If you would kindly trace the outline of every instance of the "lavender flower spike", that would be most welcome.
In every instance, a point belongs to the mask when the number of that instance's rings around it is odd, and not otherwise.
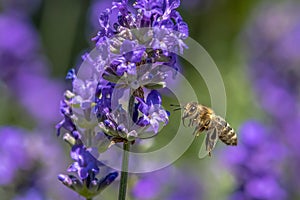
[[[162,106],[162,99],[158,90],[167,86],[166,80],[170,73],[176,74],[177,68],[177,53],[182,53],[187,47],[183,41],[188,37],[188,27],[176,9],[180,5],[180,0],[159,0],[155,1],[139,0],[131,6],[127,0],[113,2],[112,7],[99,14],[99,30],[96,36],[92,39],[95,43],[96,48],[90,53],[86,53],[83,57],[84,62],[79,72],[83,72],[76,75],[74,70],[70,70],[66,77],[72,81],[73,91],[65,91],[65,97],[61,105],[61,113],[64,118],[56,127],[59,135],[63,127],[67,132],[64,137],[72,147],[71,156],[75,161],[68,170],[75,173],[80,177],[60,175],[59,179],[66,185],[85,197],[92,197],[113,181],[117,175],[116,171],[99,180],[95,177],[100,173],[101,163],[97,160],[103,141],[109,141],[108,144],[123,143],[123,149],[128,153],[131,144],[134,144],[135,140],[152,137],[158,133],[160,126],[168,124],[168,113]],[[123,158],[119,197],[120,200],[125,199],[126,195],[127,174],[126,167],[128,154],[124,154]],[[118,16],[114,15],[117,11]],[[106,148],[111,147],[107,144]]]
[[[67,78],[72,80],[73,86],[73,91],[68,93],[67,97],[62,104],[62,113],[65,119],[57,125],[58,133],[64,128],[75,137],[74,132],[88,148],[99,148],[96,137],[102,130],[106,134],[108,139],[114,143],[119,142],[133,141],[139,138],[148,138],[157,134],[160,126],[168,123],[168,112],[161,106],[161,102],[153,102],[150,98],[160,98],[159,89],[166,87],[166,81],[170,71],[175,74],[178,68],[177,64],[176,53],[181,53],[186,46],[183,41],[188,35],[187,25],[175,9],[179,6],[180,0],[172,1],[167,0],[153,1],[138,0],[132,7],[128,5],[128,1],[124,0],[120,2],[113,2],[112,7],[99,14],[99,32],[93,39],[96,43],[96,54],[92,53],[83,55],[84,62],[89,68],[88,73],[82,78],[76,75],[74,70],[68,71]],[[132,106],[128,106],[129,97],[133,97]],[[118,16],[115,20],[113,13],[118,12]],[[149,94],[146,100],[145,95]]]

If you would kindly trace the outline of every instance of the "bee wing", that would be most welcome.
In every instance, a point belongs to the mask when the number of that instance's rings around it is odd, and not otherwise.
[[[207,156],[207,155],[211,155],[211,152],[215,147],[218,140],[218,132],[216,128],[214,128],[206,132],[205,137],[205,138],[202,143],[198,156],[201,159]]]

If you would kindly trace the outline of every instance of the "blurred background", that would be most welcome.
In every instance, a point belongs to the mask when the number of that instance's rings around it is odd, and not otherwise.
[[[181,3],[179,11],[189,26],[190,36],[201,44],[211,56],[220,70],[225,85],[227,97],[227,110],[226,119],[238,133],[239,141],[238,147],[227,147],[220,142],[214,152],[213,157],[199,160],[197,155],[203,139],[197,137],[184,155],[171,166],[155,172],[146,174],[130,174],[129,199],[149,200],[164,199],[185,199],[189,200],[208,199],[300,199],[300,179],[298,171],[300,164],[300,108],[300,2],[287,0],[281,1],[243,0],[186,0]],[[57,179],[57,173],[64,173],[70,164],[69,149],[55,134],[55,124],[61,120],[59,113],[59,102],[63,95],[63,91],[72,86],[64,78],[69,69],[80,65],[82,55],[93,48],[92,37],[96,35],[99,13],[112,4],[110,0],[63,0],[59,1],[43,0],[0,0],[0,139],[0,200],[12,199],[16,200],[27,199],[81,199],[79,196],[64,186]],[[194,70],[183,60],[181,64],[183,75],[190,77],[191,84],[197,88],[198,97],[204,105],[210,105],[210,97],[206,86],[201,76],[193,76]],[[172,137],[176,124],[180,119],[179,113],[171,113],[170,123],[152,142],[147,151],[156,149],[168,143]],[[98,199],[117,199],[118,180],[104,191]],[[167,103],[174,100],[169,96],[164,96],[164,100],[166,109],[171,109]]]

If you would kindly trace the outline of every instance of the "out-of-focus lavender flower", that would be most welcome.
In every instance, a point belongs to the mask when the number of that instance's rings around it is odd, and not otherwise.
[[[300,86],[300,61],[299,56],[297,56],[300,49],[300,40],[299,36],[300,30],[300,15],[298,11],[300,7],[300,4],[295,2],[287,2],[289,3],[267,4],[262,6],[255,14],[255,19],[251,22],[246,31],[246,40],[249,59],[249,63],[251,75],[258,97],[266,111],[278,119],[283,120],[294,117],[298,109],[297,103],[299,99],[300,89],[299,84]]]
[[[299,145],[299,134],[296,134],[299,128],[300,120],[299,100],[300,94],[300,61],[299,57],[300,43],[299,33],[300,27],[300,14],[298,11],[300,7],[299,3],[294,1],[272,4],[266,4],[259,8],[255,14],[253,19],[246,30],[246,38],[249,62],[249,69],[256,93],[263,107],[268,113],[272,119],[273,137],[278,138],[277,143],[283,146],[287,149],[285,162],[289,164],[286,165],[287,172],[282,179],[284,181],[289,194],[294,198],[299,198],[300,195],[298,190],[300,183],[299,181],[298,170],[300,166],[299,160],[300,156],[298,149]]]
[[[39,68],[37,70],[41,70],[39,65],[30,65],[38,54],[40,48],[37,34],[29,22],[22,18],[15,16],[11,14],[1,14],[0,17],[0,67],[1,71],[0,78],[5,81],[8,81],[14,78],[15,72],[21,68],[26,69],[30,71],[34,68]]]
[[[23,141],[24,137],[23,135],[26,134],[22,130],[9,127],[2,127],[0,130],[0,135],[2,139],[2,143],[0,147],[0,152],[2,163],[0,167],[0,185],[6,185],[11,183],[14,179],[18,170],[23,169],[25,170],[30,164],[31,160],[30,159],[26,153],[26,147]]]
[[[200,199],[203,195],[203,189],[198,177],[193,174],[189,171],[180,169],[173,166],[168,167],[154,172],[139,175],[138,179],[134,187],[131,192],[132,195],[135,199],[146,200],[162,199],[171,200],[183,199],[192,200]]]
[[[25,0],[21,1],[17,0],[1,0],[0,3],[0,7],[7,12],[13,13],[15,15],[21,16],[33,14],[41,4],[41,0]]]
[[[74,197],[67,191],[61,190],[53,177],[57,173],[62,169],[62,150],[54,142],[52,137],[50,137],[36,133],[30,133],[20,128],[14,127],[0,127],[0,135],[2,139],[2,143],[0,146],[0,156],[2,161],[0,168],[0,186],[7,188],[8,193],[1,198],[6,199],[64,199]]]
[[[57,119],[58,115],[55,109],[59,104],[60,94],[63,90],[62,84],[49,78],[47,71],[48,66],[47,65],[43,55],[40,53],[41,49],[38,35],[32,26],[26,19],[10,14],[0,14],[0,63],[0,78],[8,87],[10,92],[16,100],[18,100],[33,118],[40,124],[44,125],[54,123]]]
[[[11,84],[13,91],[13,95],[18,99],[20,103],[33,117],[39,124],[46,125],[52,124],[56,121],[59,116],[57,112],[53,112],[59,105],[61,97],[60,92],[63,92],[63,88],[61,83],[46,76],[41,74],[29,73],[21,71],[15,75],[15,81]]]
[[[236,148],[227,150],[222,154],[225,163],[227,163],[228,168],[233,171],[236,181],[236,188],[233,194],[229,199],[279,199],[287,199],[287,192],[284,187],[282,176],[282,163],[285,158],[285,147],[277,141],[262,124],[256,121],[249,121],[243,124],[239,132],[240,138],[240,145]]]
[[[39,193],[41,192],[34,189],[30,189],[30,190],[25,193],[25,194],[18,195],[12,199],[15,200],[42,200],[46,198],[41,194]]]

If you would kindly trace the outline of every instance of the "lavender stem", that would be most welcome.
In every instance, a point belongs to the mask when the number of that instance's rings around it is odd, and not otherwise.
[[[122,169],[120,181],[119,194],[119,200],[125,200],[126,198],[127,184],[128,176],[128,172],[129,155],[130,143],[128,142],[124,142],[123,147],[124,152],[123,153]]]
[[[120,181],[119,192],[119,200],[125,200],[126,198],[127,185],[128,175],[129,154],[130,146],[130,142],[124,142],[123,145],[123,152],[122,169]],[[134,106],[134,99],[133,92],[134,91],[130,90],[130,97],[128,105],[128,112],[132,118]]]

